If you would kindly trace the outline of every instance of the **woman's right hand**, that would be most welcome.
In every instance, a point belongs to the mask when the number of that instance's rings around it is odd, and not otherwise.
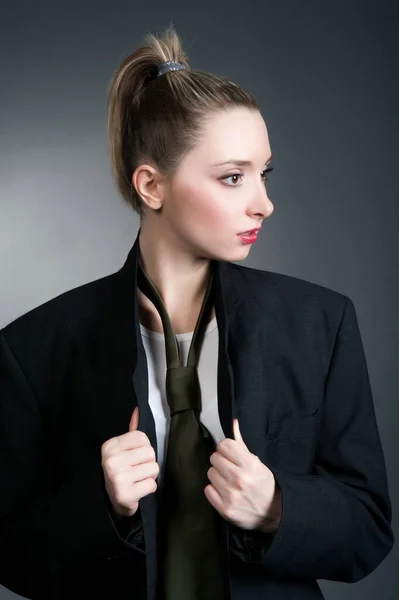
[[[110,439],[104,442],[101,448],[102,466],[104,474],[106,490],[116,514],[121,517],[128,517],[134,515],[138,509],[140,499],[145,496],[156,491],[157,487],[156,478],[159,473],[159,466],[155,459],[155,450],[151,445],[148,437],[144,432],[137,430],[139,418],[139,409],[137,405],[134,410],[129,425],[129,432]]]

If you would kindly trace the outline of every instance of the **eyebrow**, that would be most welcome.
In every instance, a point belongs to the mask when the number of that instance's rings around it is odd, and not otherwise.
[[[221,166],[229,164],[233,164],[239,166],[253,166],[254,162],[247,160],[233,159],[229,159],[229,160],[221,162],[222,163],[215,163],[211,166]],[[272,154],[269,159],[265,162],[266,166],[272,159]]]

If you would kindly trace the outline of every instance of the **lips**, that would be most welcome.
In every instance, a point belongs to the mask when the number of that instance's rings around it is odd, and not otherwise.
[[[260,228],[254,228],[254,229],[247,231],[239,233],[238,235],[250,235],[260,230]]]

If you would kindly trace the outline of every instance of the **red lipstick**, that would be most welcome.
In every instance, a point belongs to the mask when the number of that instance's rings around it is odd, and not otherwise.
[[[238,236],[242,241],[243,243],[248,244],[254,243],[257,239],[257,232],[259,228],[248,233],[238,234]]]
[[[261,227],[256,227],[253,229],[251,229],[242,233],[239,233],[238,236],[244,243],[245,244],[253,244],[257,239],[258,232],[260,228]]]

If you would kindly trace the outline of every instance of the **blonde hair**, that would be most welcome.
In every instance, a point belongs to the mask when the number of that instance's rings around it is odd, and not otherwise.
[[[152,164],[168,179],[172,176],[182,159],[201,139],[203,126],[212,113],[240,106],[260,110],[254,96],[225,77],[191,69],[179,37],[172,24],[162,35],[146,34],[142,45],[124,60],[113,74],[108,87],[108,147],[112,176],[120,195],[140,216],[144,216],[146,206],[132,183],[132,176],[139,164]],[[156,77],[157,66],[168,59],[183,63],[186,68]]]

